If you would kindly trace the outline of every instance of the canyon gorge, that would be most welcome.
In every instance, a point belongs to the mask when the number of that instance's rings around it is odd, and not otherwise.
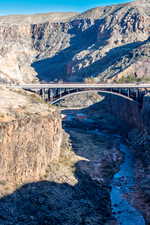
[[[73,224],[98,224],[102,225],[123,224],[128,224],[133,225],[138,218],[140,225],[149,223],[149,201],[150,197],[149,188],[149,123],[146,121],[149,114],[150,95],[145,96],[142,109],[139,108],[138,103],[130,99],[113,94],[99,93],[86,93],[78,94],[61,101],[55,106],[49,105],[42,100],[38,95],[18,89],[9,89],[3,88],[0,92],[3,100],[0,101],[1,107],[0,122],[0,145],[1,171],[0,176],[1,180],[0,185],[1,194],[0,205],[0,224],[37,224],[64,224],[68,225]],[[124,161],[126,172],[129,167],[129,173],[135,177],[135,183],[128,182],[128,175],[123,174],[119,175]],[[135,163],[130,167],[130,163],[134,157]],[[115,197],[120,189],[120,197]],[[128,216],[127,220],[123,223],[125,216]],[[119,204],[124,201],[122,208]],[[127,182],[127,191],[124,182]],[[125,160],[125,154],[129,157]]]
[[[98,91],[74,94],[63,99],[54,104],[44,101],[36,92],[4,86],[8,84],[21,84],[53,82],[80,82],[93,83],[104,82],[108,83],[139,82],[150,82],[150,0],[137,0],[128,3],[103,7],[97,7],[82,13],[71,12],[65,13],[52,13],[29,15],[18,15],[0,16],[0,163],[0,225],[136,225],[150,225],[150,123],[149,119],[150,113],[150,95],[148,90],[140,103],[128,97],[116,93],[106,93]]]

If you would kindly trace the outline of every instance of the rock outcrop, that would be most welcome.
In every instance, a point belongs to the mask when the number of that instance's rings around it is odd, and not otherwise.
[[[135,127],[139,129],[139,130],[143,128],[143,124],[141,115],[138,103],[129,98],[121,96],[122,95],[116,94],[107,94],[105,97],[105,101],[106,107],[108,112],[115,116],[116,116],[117,119],[122,121],[125,123],[123,127],[127,126],[129,128],[127,129],[132,129]]]
[[[87,78],[92,80],[92,82],[97,82],[109,79],[119,79],[125,76],[132,76],[136,79],[138,78],[143,79],[149,79],[149,52],[150,45],[149,41],[150,23],[150,1],[136,1],[129,3],[103,7],[99,7],[92,9],[80,14],[72,13],[57,13],[43,14],[28,16],[10,16],[0,17],[0,34],[1,40],[0,47],[1,51],[0,64],[0,82],[20,82],[18,83],[36,82],[38,76],[41,80],[54,81],[58,80],[75,81],[83,81]],[[137,72],[137,67],[140,68]]]
[[[61,119],[59,114],[54,107],[49,106],[44,103],[34,94],[27,93],[23,91],[17,90],[7,90],[3,89],[0,91],[2,99],[0,102],[0,106],[1,110],[0,115],[0,164],[1,168],[3,168],[0,172],[0,180],[6,184],[21,184],[26,182],[39,180],[45,173],[47,166],[52,162],[57,162],[59,159],[62,136]]]

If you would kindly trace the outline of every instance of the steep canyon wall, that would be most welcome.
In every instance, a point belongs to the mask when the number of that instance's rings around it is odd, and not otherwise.
[[[21,184],[26,182],[40,180],[41,177],[44,176],[47,166],[52,162],[57,162],[59,159],[62,136],[61,119],[59,114],[55,108],[47,106],[45,103],[40,103],[40,99],[34,95],[28,94],[27,97],[25,91],[21,94],[15,93],[14,91],[8,92],[5,90],[1,91],[2,96],[5,92],[5,96],[9,93],[11,96],[13,93],[12,99],[14,98],[16,102],[18,102],[18,105],[13,106],[9,100],[8,95],[7,98],[7,104],[3,105],[1,101],[0,126],[0,164],[1,168],[0,175],[0,180],[6,183]],[[23,98],[19,103],[19,100],[21,97]],[[23,101],[25,97],[26,102]]]

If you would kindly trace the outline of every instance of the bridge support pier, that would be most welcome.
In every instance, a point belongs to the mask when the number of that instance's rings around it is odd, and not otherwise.
[[[120,93],[122,93],[122,89],[120,87],[118,90],[118,93],[122,94]]]
[[[138,102],[139,96],[139,89],[136,89],[136,99]]]
[[[144,90],[144,94],[145,96],[148,92],[147,88],[145,88]]]
[[[40,95],[45,101],[45,89],[43,88],[41,89],[40,90]]]
[[[128,97],[130,97],[130,88],[128,88]]]
[[[62,95],[62,91],[60,87],[59,93],[60,99]]]
[[[48,101],[53,101],[53,94],[52,89],[49,88],[48,91]]]
[[[70,93],[70,89],[69,88],[65,88],[64,91],[65,93],[69,94]]]

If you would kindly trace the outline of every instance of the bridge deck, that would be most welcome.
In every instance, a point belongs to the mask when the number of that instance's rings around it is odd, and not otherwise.
[[[101,83],[95,84],[77,83],[48,83],[46,84],[30,84],[10,85],[9,84],[5,85],[0,85],[0,87],[4,86],[14,88],[32,89],[41,89],[46,88],[44,89],[55,88],[88,88],[98,88],[102,89],[111,88],[150,88],[150,83],[130,83],[114,84],[115,83],[110,84],[106,83],[107,84]]]

